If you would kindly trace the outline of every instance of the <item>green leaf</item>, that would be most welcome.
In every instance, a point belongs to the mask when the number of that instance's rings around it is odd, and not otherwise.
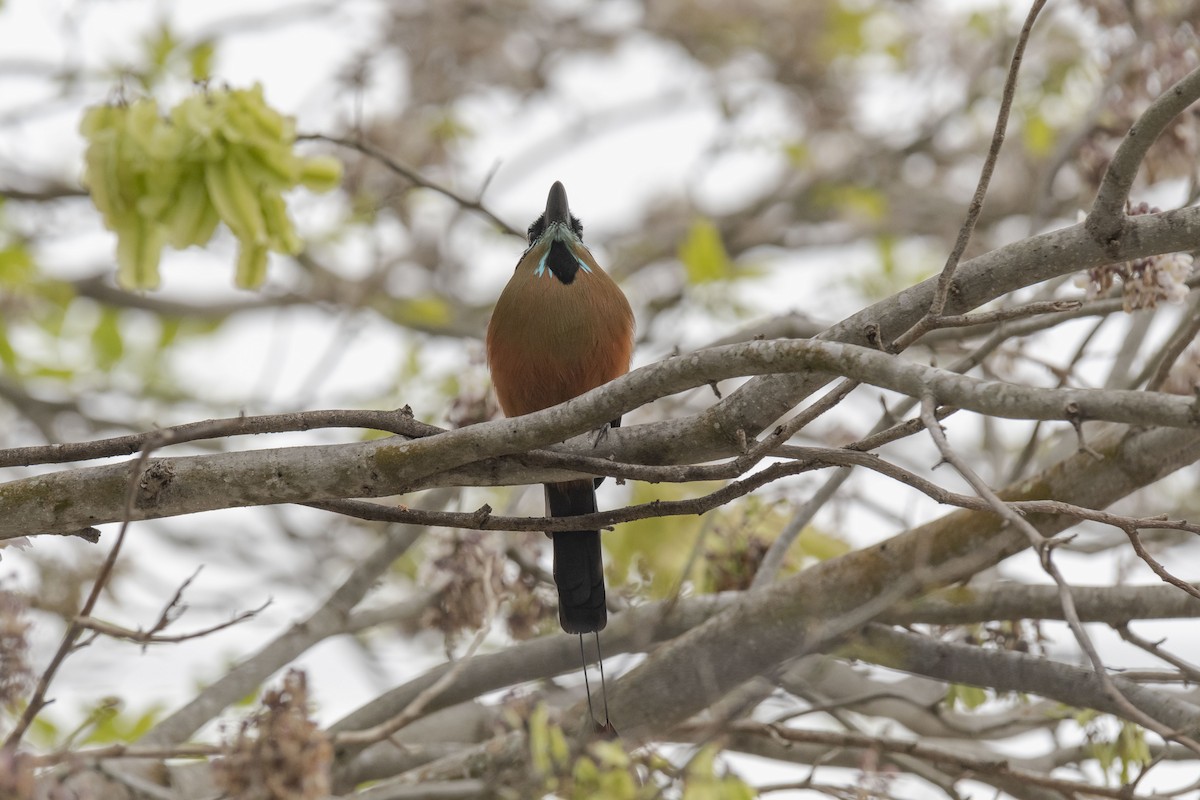
[[[866,272],[848,279],[868,297],[874,298],[885,297],[923,280],[931,275],[940,264],[932,259],[932,254],[922,250],[915,253],[911,241],[902,251],[899,246],[901,241],[889,234],[880,234],[873,239],[877,249],[878,269]]]
[[[9,340],[7,331],[4,327],[0,327],[0,364],[3,364],[8,371],[16,373],[17,369],[17,355]]]
[[[784,152],[790,165],[797,168],[807,167],[811,161],[811,152],[808,146],[802,141],[794,141],[784,145]]]
[[[687,516],[673,516],[633,521],[622,525],[604,535],[604,545],[608,555],[607,568],[615,583],[622,584],[634,576],[642,577],[649,582],[648,590],[652,597],[663,598],[671,595],[679,585],[683,570],[690,560],[690,556],[697,544],[697,536],[704,532],[704,523]],[[718,482],[700,482],[688,484],[652,484],[633,483],[629,504],[638,504],[661,500],[689,499],[712,491],[723,485]],[[692,572],[687,578],[694,580],[701,572],[702,565],[698,560],[692,564]]]
[[[424,297],[411,299],[403,302],[397,314],[397,320],[405,326],[422,327],[437,327],[446,325],[451,321],[452,311],[446,300],[437,296],[431,295]]]
[[[810,526],[805,528],[797,538],[797,544],[802,554],[820,561],[825,561],[842,555],[848,552],[851,548],[850,544],[842,539],[822,532]]]
[[[961,707],[967,710],[972,710],[981,706],[988,700],[988,694],[983,688],[961,684],[953,684],[948,688],[945,703],[952,708]]]
[[[700,218],[694,221],[678,250],[678,257],[685,267],[690,284],[700,284],[733,278],[734,269],[718,229],[710,219]]]
[[[90,724],[92,727],[85,740],[89,743],[100,744],[106,744],[122,741],[117,720],[121,711],[122,701],[116,697],[104,697],[88,713],[86,720],[81,728]]]
[[[825,184],[814,188],[813,199],[815,204],[832,208],[847,216],[858,216],[872,223],[881,220],[889,213],[887,197],[879,190],[872,187],[852,184]]]
[[[175,36],[168,25],[161,23],[155,31],[145,39],[144,44],[146,51],[147,58],[156,71],[161,71],[166,65],[171,56],[179,45],[179,41]]]
[[[215,43],[212,39],[207,39],[193,46],[188,52],[188,58],[189,68],[192,80],[198,83],[210,80],[212,76],[212,67],[216,49]]]
[[[596,741],[589,746],[589,752],[596,757],[597,762],[607,768],[628,769],[631,763],[629,755],[619,741]]]
[[[469,137],[472,133],[471,129],[454,114],[446,108],[440,113],[435,115],[429,125],[430,133],[436,141],[445,142],[450,142],[460,139]]]
[[[165,707],[160,704],[154,704],[141,713],[131,711],[125,712],[120,701],[115,698],[104,698],[89,714],[90,721],[94,722],[94,727],[87,737],[88,742],[97,744],[124,743],[134,742],[150,730],[160,719]]]
[[[864,34],[865,24],[874,12],[857,8],[848,8],[839,3],[829,5],[825,20],[825,27],[820,42],[820,51],[827,60],[837,56],[850,56],[861,55],[866,49],[867,40]]]
[[[1144,729],[1137,725],[1129,722],[1122,722],[1115,745],[1115,754],[1120,764],[1120,770],[1119,777],[1122,785],[1128,785],[1131,778],[1131,768],[1135,765],[1143,767],[1151,762],[1151,755],[1149,747],[1146,741]]]
[[[176,317],[159,316],[158,320],[160,328],[157,345],[157,349],[160,353],[170,348],[177,339],[181,331],[182,324],[180,319]]]
[[[104,308],[91,336],[92,346],[96,359],[97,364],[101,369],[108,370],[121,358],[124,352],[124,343],[120,328],[119,314],[111,308]]]
[[[236,286],[243,289],[255,289],[265,281],[268,263],[268,248],[264,245],[260,245],[242,240],[238,253],[236,273]]]
[[[159,285],[159,268],[162,250],[165,244],[165,230],[152,220],[132,214],[128,223],[116,229],[118,237],[117,255],[118,265],[118,282],[127,289],[154,289]]]
[[[23,287],[28,285],[35,276],[34,262],[24,243],[16,243],[0,249],[0,285],[15,287]]]
[[[158,722],[164,710],[163,705],[155,704],[142,714],[132,719],[125,731],[126,741],[136,741],[152,729]]]
[[[75,373],[73,369],[45,366],[41,366],[31,371],[31,377],[54,379],[56,381],[68,381],[74,379]]]
[[[1056,131],[1041,114],[1031,113],[1026,115],[1022,131],[1022,136],[1025,148],[1031,155],[1039,157],[1048,155],[1055,145]]]
[[[718,774],[716,761],[717,751],[713,745],[707,745],[700,750],[687,765],[684,780],[683,800],[751,800],[756,796],[753,789],[733,773],[726,770],[724,775]]]
[[[47,714],[41,713],[34,718],[29,730],[29,738],[32,743],[42,749],[47,750],[52,749],[60,742],[61,732],[57,724]]]
[[[549,775],[553,766],[550,751],[550,725],[547,708],[543,704],[539,704],[530,715],[528,722],[528,737],[531,761],[534,771],[541,775]]]

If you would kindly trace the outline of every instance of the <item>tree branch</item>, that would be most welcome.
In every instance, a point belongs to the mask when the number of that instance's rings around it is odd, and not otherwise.
[[[1063,619],[1056,586],[1003,583],[978,587],[968,586],[943,590],[881,614],[881,621],[896,624],[967,625],[992,620],[1041,619]],[[1079,617],[1086,622],[1102,622],[1120,626],[1133,620],[1200,617],[1200,601],[1166,584],[1122,587],[1072,586]]]
[[[1190,105],[1200,99],[1200,68],[1197,68],[1168,89],[1150,104],[1122,141],[1109,164],[1085,224],[1088,232],[1099,244],[1114,253],[1120,249],[1119,241],[1128,231],[1128,220],[1124,210],[1130,191],[1143,161],[1151,146],[1171,122]]]
[[[272,674],[321,641],[346,630],[350,614],[379,578],[401,554],[407,551],[421,534],[421,530],[409,527],[395,527],[386,531],[384,541],[348,575],[343,582],[316,611],[242,661],[218,680],[201,691],[187,703],[156,724],[141,740],[141,744],[149,746],[171,746],[181,744],[229,705],[235,703],[259,686]]]
[[[961,314],[1023,287],[1088,268],[1158,254],[1193,250],[1200,246],[1200,208],[1194,207],[1128,219],[1121,239],[1111,249],[1099,245],[1082,223],[1012,243],[962,263],[955,272],[946,313]],[[639,425],[620,428],[609,438],[624,460],[645,463],[673,463],[685,452],[695,460],[710,459],[730,450],[733,430],[741,429],[753,437],[831,379],[830,374],[814,372],[770,375],[749,381],[712,408],[698,415],[674,421],[642,438]],[[872,347],[895,338],[916,323],[931,303],[937,279],[932,278],[865,309],[831,327],[820,338]]]
[[[1015,94],[1017,79],[1028,40],[1037,17],[1045,4],[1045,0],[1034,0],[1019,34],[1007,73],[993,134],[975,191],[955,243],[937,280],[933,297],[927,312],[916,324],[893,342],[889,348],[893,353],[902,351],[928,331],[938,326],[936,322],[945,309],[956,269],[969,242],[984,203],[994,168],[1004,141],[1010,111]]]
[[[1105,678],[1116,686],[1121,694],[1138,708],[1178,731],[1192,732],[1200,729],[1200,707],[1178,694],[1151,689],[1117,675],[1102,676],[1093,670],[1023,653],[949,643],[872,623],[840,651],[843,655],[944,681],[986,687],[1002,692],[1016,691],[1031,693],[1078,708],[1090,708],[1141,724],[1140,720],[1133,717],[1126,706],[1111,696]]]
[[[150,460],[145,468],[162,478],[154,492],[140,494],[132,518],[147,519],[221,508],[395,494],[454,481],[446,472],[483,460],[545,446],[591,429],[651,400],[714,381],[748,374],[833,372],[916,397],[932,392],[940,402],[1005,418],[1076,420],[1084,419],[1193,428],[1199,423],[1193,401],[1173,395],[1112,390],[1042,389],[972,378],[898,359],[875,350],[832,342],[782,340],[725,346],[665,360],[638,370],[559,406],[517,418],[492,421],[408,441],[393,438],[368,442]],[[127,463],[36,476],[0,485],[0,539],[36,533],[67,531],[121,519]],[[488,483],[541,482],[545,475],[499,474],[492,463]],[[676,427],[673,422],[641,427],[639,441],[658,438],[650,434]],[[624,453],[606,442],[592,453],[619,459]]]
[[[371,143],[361,140],[313,133],[297,135],[297,140],[321,141],[358,151],[382,164],[390,170],[411,182],[417,186],[428,189],[447,197],[462,208],[479,213],[507,234],[524,238],[524,233],[510,226],[482,204],[480,199],[470,199],[449,188],[435,182],[425,177],[416,169],[402,163]]]
[[[989,514],[959,511],[876,545],[823,563],[753,594],[731,609],[659,649],[652,657],[616,683],[609,699],[615,726],[627,735],[638,737],[663,730],[716,701],[733,687],[802,653],[823,649],[830,641],[863,623],[861,608],[913,598],[932,587],[956,581],[1029,546],[1027,538]],[[1115,431],[1095,443],[1104,455],[1103,461],[1078,453],[1002,493],[1006,502],[1035,495],[1057,497],[1082,506],[1104,506],[1200,457],[1200,433]],[[1029,520],[1043,536],[1050,536],[1072,524],[1061,517],[1032,515]]]

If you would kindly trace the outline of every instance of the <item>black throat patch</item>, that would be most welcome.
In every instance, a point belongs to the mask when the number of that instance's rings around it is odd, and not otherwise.
[[[551,242],[550,249],[546,257],[545,263],[557,279],[565,285],[571,284],[576,277],[579,267],[579,263],[566,244],[556,238]]]

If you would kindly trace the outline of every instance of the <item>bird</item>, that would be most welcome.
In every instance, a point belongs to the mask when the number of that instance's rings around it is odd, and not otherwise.
[[[486,332],[487,360],[499,405],[507,417],[520,416],[560,404],[627,373],[634,348],[635,319],[630,304],[617,283],[602,269],[582,240],[583,230],[580,220],[571,213],[563,184],[556,181],[550,188],[544,211],[528,228],[528,244],[497,301]],[[553,543],[553,576],[558,592],[558,615],[561,628],[568,633],[598,633],[608,621],[600,536],[599,530],[548,531]],[[601,478],[544,484],[547,513],[549,517],[565,517],[596,512],[595,489]]]

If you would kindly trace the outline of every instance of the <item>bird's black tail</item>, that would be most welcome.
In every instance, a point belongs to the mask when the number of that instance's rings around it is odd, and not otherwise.
[[[607,624],[606,600],[599,530],[553,532],[549,534],[553,541],[553,574],[559,596],[559,617],[562,628],[569,633],[586,633],[602,630]],[[596,512],[596,498],[593,483],[591,479],[544,485],[549,517],[565,517]]]

